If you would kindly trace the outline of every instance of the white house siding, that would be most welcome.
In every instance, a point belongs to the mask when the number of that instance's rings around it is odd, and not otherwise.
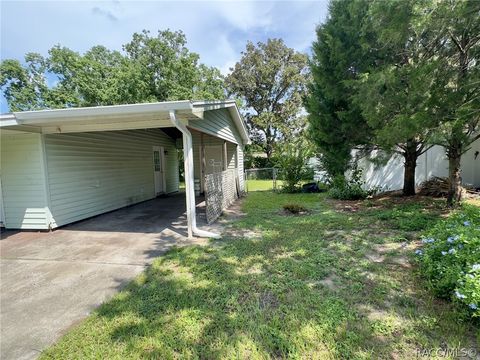
[[[202,134],[198,131],[191,129],[190,128],[192,135],[194,165],[194,178],[201,180],[201,162],[200,149],[203,140],[203,146],[219,146],[223,153],[223,145],[225,140],[206,134]],[[239,177],[241,190],[244,191],[244,183],[243,174],[244,170],[243,159],[243,148],[239,145],[227,141],[227,168],[232,169],[237,168],[237,172]],[[201,181],[201,189],[203,192],[203,184]]]
[[[403,188],[403,178],[404,174],[403,157],[395,155],[383,166],[378,166],[366,159],[360,159],[359,164],[363,170],[363,178],[368,188],[377,187],[387,190],[397,190]],[[416,185],[418,186],[424,181],[434,176],[443,177],[448,177],[448,161],[443,147],[439,146],[434,146],[425,153],[420,156],[417,162],[416,173]],[[475,152],[480,151],[480,141],[476,141],[466,153],[462,157],[461,165],[462,171],[462,183],[480,187],[480,154],[475,160]],[[374,151],[371,156],[376,156]]]
[[[232,118],[228,109],[218,109],[216,110],[205,111],[204,115],[204,119],[194,120],[190,120],[188,126],[202,132],[236,144],[241,144],[241,137]]]
[[[48,229],[49,225],[49,214],[46,189],[44,167],[44,161],[42,147],[42,139],[40,134],[28,134],[6,135],[2,134],[0,141],[1,143],[1,163],[0,167],[1,171],[2,197],[5,214],[5,227],[17,229]]]
[[[237,158],[236,153],[236,149],[237,145],[229,142],[227,144],[227,168],[230,169],[234,169],[237,167],[237,163],[236,158]]]
[[[194,179],[201,179],[201,158],[200,149],[203,142],[203,146],[223,146],[224,140],[207,134],[203,134],[195,130],[191,130],[192,138],[193,149],[194,167]]]
[[[238,145],[240,146],[237,146],[238,172],[240,189],[243,193],[245,191],[244,172],[244,150],[243,146]]]
[[[168,153],[165,157],[165,177],[167,194],[178,190],[178,159],[174,141],[159,129],[115,131],[45,135],[46,160],[53,222],[52,227],[63,225],[146,200],[154,198],[154,182],[152,146],[163,146]]]

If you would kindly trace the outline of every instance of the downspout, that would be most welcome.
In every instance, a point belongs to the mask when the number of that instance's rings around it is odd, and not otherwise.
[[[196,219],[195,194],[194,189],[194,169],[193,156],[192,135],[185,125],[176,118],[175,111],[171,110],[169,113],[171,123],[182,133],[183,137],[184,164],[185,170],[185,178],[186,200],[187,213],[188,237],[191,238],[194,236],[212,238],[220,238],[221,236],[215,233],[202,230],[197,228]]]

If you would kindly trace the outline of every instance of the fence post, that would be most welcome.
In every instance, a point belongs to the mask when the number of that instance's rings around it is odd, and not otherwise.
[[[277,180],[277,169],[275,168],[273,168],[273,189],[276,190]]]

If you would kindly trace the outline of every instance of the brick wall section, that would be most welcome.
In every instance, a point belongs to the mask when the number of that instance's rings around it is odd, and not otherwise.
[[[206,212],[206,216],[208,224],[212,223],[221,215],[223,210],[230,206],[238,197],[236,186],[235,169],[228,169],[228,170],[211,174],[207,174],[205,177],[205,190]]]

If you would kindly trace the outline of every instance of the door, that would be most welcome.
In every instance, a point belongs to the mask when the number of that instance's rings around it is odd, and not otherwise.
[[[164,165],[164,151],[163,147],[157,146],[153,146],[153,161],[154,179],[155,195],[157,196],[161,194],[165,193],[165,175],[164,170],[165,166]]]

